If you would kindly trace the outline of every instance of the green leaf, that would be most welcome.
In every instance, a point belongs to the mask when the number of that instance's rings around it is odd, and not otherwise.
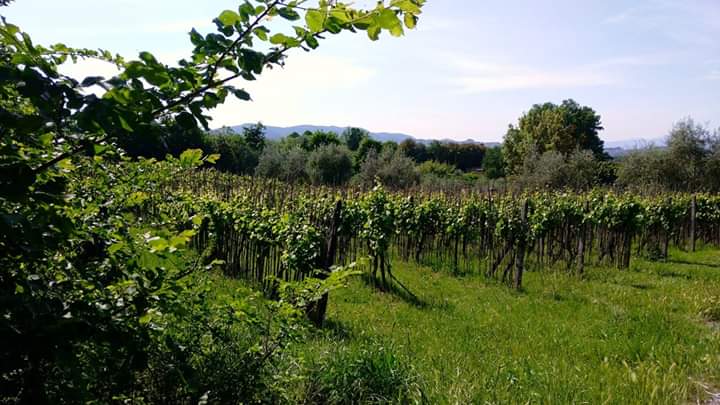
[[[129,132],[133,132],[134,130],[130,124],[121,116],[123,115],[118,115],[118,120],[120,123],[121,127],[125,130]]]
[[[406,13],[415,14],[420,14],[421,10],[419,6],[415,4],[412,0],[395,0],[391,2],[391,7],[396,7]]]
[[[278,10],[278,14],[282,17],[288,20],[293,21],[300,19],[300,15],[291,7],[284,7],[279,9]]]
[[[202,157],[203,151],[200,149],[189,149],[180,154],[179,161],[182,166],[186,168],[199,167],[202,163]]]
[[[281,45],[285,43],[291,37],[286,36],[286,35],[281,33],[277,33],[270,38],[270,42],[273,44],[277,45]]]
[[[206,162],[210,164],[214,164],[220,159],[221,155],[219,154],[209,154],[205,159]]]
[[[246,2],[240,6],[238,10],[240,14],[240,16],[243,22],[245,22],[249,21],[250,16],[252,16],[256,15],[256,9],[250,4]]]
[[[190,33],[190,39],[192,44],[196,46],[200,45],[204,42],[204,38],[197,31],[197,30],[193,28]]]
[[[240,15],[232,10],[224,10],[217,19],[220,23],[226,27],[230,27],[233,26],[240,21]]]
[[[381,28],[386,29],[390,31],[391,35],[395,36],[399,36],[403,34],[402,24],[394,11],[390,9],[383,9],[376,18],[377,22]]]
[[[414,15],[407,13],[404,16],[404,20],[405,26],[409,29],[413,29],[416,27],[417,21],[417,17]]]
[[[144,51],[139,54],[140,59],[149,65],[157,65],[159,64],[154,56],[154,55],[149,52]]]
[[[43,146],[50,146],[52,143],[54,137],[52,133],[46,133],[44,134],[39,136],[38,138],[40,142]]]
[[[263,41],[267,41],[268,36],[267,35],[267,29],[263,27],[257,27],[259,28],[255,28],[254,31],[253,31],[256,36]]]
[[[251,97],[249,93],[242,89],[232,89],[231,91],[235,97],[241,100],[246,101],[250,101]]]
[[[191,113],[185,112],[181,112],[176,118],[177,123],[183,128],[188,129],[192,129],[196,128],[197,124],[195,119],[193,115]]]
[[[109,148],[108,146],[104,145],[94,144],[93,147],[93,151],[94,155],[100,155],[107,151]]]
[[[89,76],[84,79],[81,84],[82,87],[90,87],[102,82],[105,79],[101,76]]]
[[[308,46],[313,49],[315,49],[319,46],[319,42],[318,41],[314,36],[310,35],[311,36],[306,37],[305,41]]]
[[[322,31],[324,26],[325,16],[318,10],[312,9],[307,11],[305,18],[307,26],[311,32],[316,33]]]
[[[265,55],[259,52],[249,49],[240,49],[240,57],[238,61],[239,66],[246,71],[250,71],[257,74],[263,73],[262,72],[265,60]]]
[[[369,38],[374,41],[378,40],[381,29],[379,25],[372,25],[367,28],[367,33]]]
[[[112,255],[113,255],[117,252],[125,247],[125,243],[123,242],[119,242],[112,244],[108,249],[108,253]]]
[[[148,240],[148,244],[151,248],[151,251],[156,252],[158,252],[166,250],[169,246],[168,241],[162,238],[158,237],[153,237],[155,238],[151,238]]]

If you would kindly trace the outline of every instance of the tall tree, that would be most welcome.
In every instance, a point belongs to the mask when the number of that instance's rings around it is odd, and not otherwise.
[[[505,163],[501,147],[495,147],[487,150],[483,163],[483,169],[486,176],[490,179],[496,179],[501,178],[505,176]]]
[[[361,142],[365,139],[369,138],[370,136],[369,132],[365,130],[360,128],[351,127],[344,130],[341,136],[342,139],[350,151],[356,151],[359,147]]]
[[[416,163],[421,163],[427,160],[427,151],[425,145],[417,142],[414,139],[410,138],[401,142],[399,146],[399,150],[407,156],[413,159]]]
[[[263,151],[265,144],[265,127],[262,123],[258,122],[257,124],[251,125],[244,127],[242,131],[245,142],[249,147],[256,151]]]
[[[312,151],[316,150],[321,147],[329,145],[340,145],[341,142],[336,133],[327,131],[318,130],[313,132],[306,132],[303,136],[303,140],[302,144],[303,148],[308,151]]]
[[[601,118],[591,107],[581,106],[572,99],[563,101],[560,105],[549,103],[535,105],[519,119],[518,126],[510,125],[505,136],[503,150],[508,169],[512,173],[518,173],[526,157],[532,153],[542,154],[547,151],[556,151],[566,157],[577,150],[590,150],[598,160],[606,160],[608,157],[604,151],[603,142],[599,136],[599,131],[603,130],[601,123]]]

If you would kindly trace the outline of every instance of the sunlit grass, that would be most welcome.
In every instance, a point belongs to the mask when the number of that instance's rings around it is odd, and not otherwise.
[[[350,288],[334,293],[330,299],[329,324],[338,331],[328,339],[345,339],[349,342],[371,336],[389,340],[412,361],[419,374],[425,394],[432,403],[672,403],[694,402],[705,397],[705,387],[717,387],[720,382],[720,336],[713,317],[720,312],[720,251],[707,250],[692,254],[675,251],[667,263],[635,260],[630,270],[589,267],[585,279],[580,280],[559,270],[532,271],[526,275],[524,292],[518,293],[481,276],[455,277],[423,267],[395,262],[393,272],[416,298],[406,293],[379,293],[359,279]],[[319,339],[315,345],[327,345],[326,339]]]

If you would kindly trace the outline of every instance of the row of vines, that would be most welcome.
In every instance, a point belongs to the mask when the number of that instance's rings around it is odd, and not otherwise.
[[[705,194],[672,194],[645,196],[598,191],[582,194],[549,192],[517,195],[473,193],[444,194],[392,193],[378,187],[371,190],[362,190],[293,186],[274,181],[227,175],[209,169],[170,181],[166,186],[169,193],[183,192],[192,197],[182,207],[162,208],[187,210],[205,217],[203,229],[195,238],[196,248],[223,262],[227,275],[267,284],[274,279],[298,281],[336,265],[360,262],[380,288],[387,288],[392,277],[391,258],[420,263],[459,274],[481,273],[521,288],[523,272],[529,262],[537,267],[560,266],[581,276],[586,264],[612,265],[620,269],[628,268],[632,257],[647,256],[658,259],[667,258],[669,246],[692,249],[696,243],[720,246],[720,196]]]

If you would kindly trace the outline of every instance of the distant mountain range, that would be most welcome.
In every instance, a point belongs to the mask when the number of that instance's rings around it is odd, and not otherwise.
[[[616,141],[605,141],[605,148],[608,154],[614,157],[619,157],[625,155],[630,151],[636,149],[649,145],[653,145],[661,147],[665,147],[665,138],[637,138],[635,139]],[[349,127],[313,125],[298,125],[289,127],[267,126],[265,134],[268,139],[275,140],[281,139],[295,132],[301,134],[307,131],[322,131],[333,132],[339,135]],[[423,143],[429,143],[436,139],[420,139],[408,134],[400,133],[378,132],[369,132],[372,138],[381,142],[391,141],[399,143],[405,140],[410,139]],[[471,139],[461,141],[446,139],[438,139],[442,142],[469,143],[483,144],[489,147],[494,147],[502,145],[498,142],[484,142]],[[243,124],[229,127],[233,131],[239,133],[243,128],[255,124]]]
[[[666,146],[666,140],[663,136],[659,138],[639,138],[627,140],[613,141],[604,141],[605,149],[614,148],[620,148],[628,150],[632,150],[645,147],[651,145],[659,147],[663,147]]]
[[[266,130],[265,134],[268,139],[275,140],[281,139],[295,132],[301,134],[307,131],[313,132],[318,131],[334,132],[339,135],[348,127],[313,125],[300,125],[296,126],[285,127],[269,126],[265,126]],[[408,134],[384,132],[374,132],[368,131],[373,139],[382,142],[391,141],[399,143],[405,140],[410,139],[423,143],[430,143],[436,139],[420,139]],[[442,142],[471,143],[483,144],[489,147],[501,146],[501,143],[495,142],[481,142],[470,139],[461,141],[446,139],[438,139]],[[244,124],[240,125],[228,127],[235,132],[242,132],[242,128],[255,124]]]

